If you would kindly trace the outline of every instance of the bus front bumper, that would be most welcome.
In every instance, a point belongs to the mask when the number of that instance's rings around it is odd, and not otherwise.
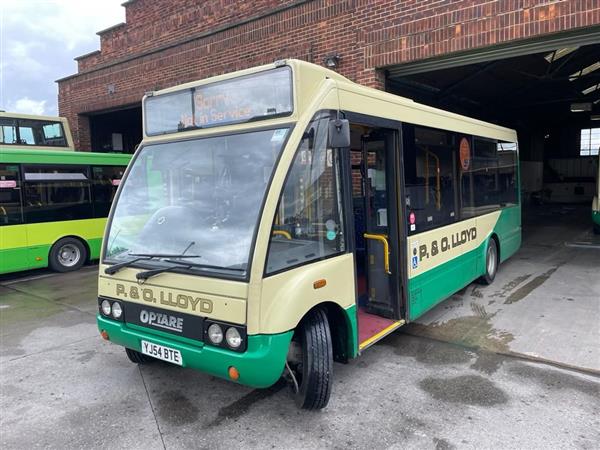
[[[282,375],[293,331],[270,335],[248,335],[247,351],[239,353],[203,344],[191,345],[151,333],[130,328],[125,323],[105,318],[97,314],[97,322],[100,332],[106,332],[109,341],[140,352],[142,340],[177,350],[181,353],[182,366],[205,372],[218,377],[232,381],[228,374],[230,367],[235,367],[239,373],[238,383],[257,388],[265,388],[274,384]]]

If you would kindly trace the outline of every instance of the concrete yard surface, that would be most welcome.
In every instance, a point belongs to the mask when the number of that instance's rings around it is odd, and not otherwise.
[[[162,362],[139,366],[129,362],[123,348],[101,340],[95,323],[97,266],[69,274],[51,274],[45,271],[4,277],[0,280],[0,445],[1,449],[49,448],[117,448],[148,449],[209,448],[428,448],[432,449],[541,448],[597,449],[600,441],[599,287],[600,252],[583,224],[573,224],[561,214],[549,227],[525,221],[524,248],[502,266],[492,286],[471,285],[444,302],[418,321],[383,339],[347,365],[335,364],[333,393],[328,407],[319,413],[297,410],[289,387],[282,382],[266,390],[256,390]]]
[[[518,253],[501,265],[494,283],[488,287],[475,283],[443,302],[405,329],[408,333],[502,353],[521,355],[570,367],[586,369],[600,373],[600,236],[592,234],[589,207],[552,205],[546,205],[524,215],[523,245]]]

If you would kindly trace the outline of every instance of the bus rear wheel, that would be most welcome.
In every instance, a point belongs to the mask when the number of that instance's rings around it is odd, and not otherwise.
[[[125,348],[126,353],[130,361],[137,364],[146,364],[155,361],[155,359],[149,356],[145,355],[140,352],[127,348]]]
[[[310,410],[316,410],[324,408],[328,403],[331,393],[333,361],[333,354],[331,333],[327,317],[324,311],[320,309],[315,309],[308,314],[303,321],[292,344],[297,346],[297,356],[292,363],[295,367],[293,375],[295,387],[295,401],[300,408]]]
[[[493,283],[497,272],[498,266],[498,250],[496,241],[494,238],[490,238],[488,244],[486,252],[485,268],[486,268],[485,274],[480,278],[480,282],[483,284],[489,285]]]
[[[49,264],[52,270],[59,272],[66,272],[78,270],[84,264],[87,259],[87,250],[83,243],[77,239],[73,238],[63,238],[56,242],[51,248],[49,256]]]

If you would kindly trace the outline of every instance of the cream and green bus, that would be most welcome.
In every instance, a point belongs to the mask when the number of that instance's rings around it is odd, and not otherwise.
[[[253,387],[265,388],[286,377],[301,408],[318,409],[327,405],[332,387],[334,361],[345,363],[388,334],[419,316],[476,279],[491,284],[500,264],[516,252],[521,241],[517,140],[515,131],[416,103],[410,100],[358,85],[327,69],[294,59],[270,64],[146,94],[143,101],[144,138],[120,186],[107,223],[99,274],[98,327],[103,338],[125,347],[129,360],[140,365],[159,359]]]

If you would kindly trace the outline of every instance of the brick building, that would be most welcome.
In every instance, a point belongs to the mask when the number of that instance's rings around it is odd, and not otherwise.
[[[423,102],[518,128],[525,159],[540,160],[558,155],[575,155],[579,150],[579,133],[582,128],[593,127],[592,119],[600,101],[600,89],[593,89],[600,81],[600,43],[600,0],[328,0],[129,0],[123,4],[126,10],[126,21],[100,32],[100,50],[77,57],[78,73],[59,80],[59,113],[69,119],[78,149],[101,151],[131,151],[141,138],[141,99],[144,92],[284,58],[299,58],[323,65],[326,56],[339,55],[337,71],[356,82],[408,96]],[[585,103],[585,114],[574,115],[570,104]]]

